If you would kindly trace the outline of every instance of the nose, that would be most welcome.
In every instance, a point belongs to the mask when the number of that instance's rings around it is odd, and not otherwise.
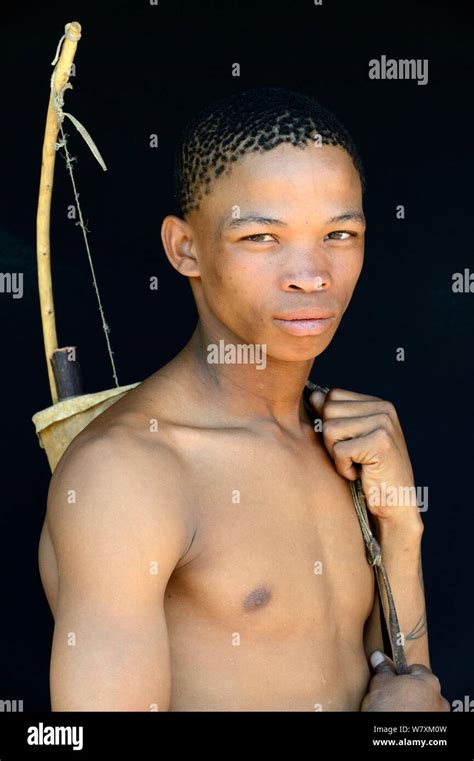
[[[296,291],[311,292],[328,289],[330,285],[330,281],[328,273],[321,273],[318,275],[308,272],[302,272],[297,274],[293,273],[287,277],[284,278],[282,285],[284,291]]]
[[[331,284],[331,259],[323,247],[319,247],[312,241],[300,240],[291,248],[285,252],[285,257],[280,276],[280,287],[285,291],[292,291],[311,292],[328,289]]]

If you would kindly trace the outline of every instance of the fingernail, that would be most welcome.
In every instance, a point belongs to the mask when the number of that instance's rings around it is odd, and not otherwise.
[[[318,405],[319,404],[323,404],[325,401],[325,394],[319,389],[315,389],[310,395],[310,401],[314,404]]]
[[[384,654],[380,651],[376,650],[370,656],[370,662],[373,668],[375,668],[381,663],[385,660],[385,658]]]

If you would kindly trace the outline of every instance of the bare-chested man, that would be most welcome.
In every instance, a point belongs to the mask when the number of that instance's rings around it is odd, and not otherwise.
[[[305,412],[301,395],[315,359],[329,345],[345,312],[362,268],[364,252],[363,176],[360,160],[349,135],[330,113],[306,96],[270,87],[238,95],[203,112],[184,131],[175,177],[180,213],[163,219],[162,242],[172,266],[190,282],[200,316],[190,341],[176,357],[97,418],[72,442],[53,475],[40,547],[40,568],[46,594],[55,619],[51,669],[52,710],[57,711],[277,711],[450,710],[430,669],[420,558],[422,523],[417,506],[370,506],[397,606],[409,664],[419,664],[410,675],[395,676],[388,661],[371,680],[368,656],[383,645],[374,582],[348,484],[360,466],[364,490],[413,486],[413,473],[396,412],[387,401],[340,389],[313,393],[314,418],[323,420],[322,433]],[[169,321],[180,320],[179,304]],[[152,331],[157,341],[162,327]]]

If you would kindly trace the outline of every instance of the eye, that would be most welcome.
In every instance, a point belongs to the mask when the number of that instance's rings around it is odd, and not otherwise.
[[[254,240],[257,239],[262,238],[266,236],[268,236],[274,240],[275,240],[271,234],[265,233],[259,233],[261,234],[256,234],[244,237],[243,240],[250,240],[254,242],[269,242],[271,241],[258,240]]]
[[[333,239],[334,240],[346,240],[350,237],[356,237],[356,234],[351,232],[343,231],[335,231],[331,233],[326,237]],[[348,236],[344,238],[342,237],[331,238],[331,236]]]

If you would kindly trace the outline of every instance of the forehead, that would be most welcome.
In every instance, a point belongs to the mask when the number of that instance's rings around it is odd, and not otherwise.
[[[245,154],[232,164],[230,174],[225,172],[218,178],[212,179],[209,193],[200,202],[200,208],[197,213],[204,224],[219,225],[237,205],[243,213],[247,209],[257,207],[266,213],[286,212],[286,216],[304,212],[311,208],[314,214],[319,209],[324,216],[340,211],[341,206],[362,209],[361,181],[349,154],[341,146],[317,145],[309,143],[304,147],[282,144],[268,151]]]

